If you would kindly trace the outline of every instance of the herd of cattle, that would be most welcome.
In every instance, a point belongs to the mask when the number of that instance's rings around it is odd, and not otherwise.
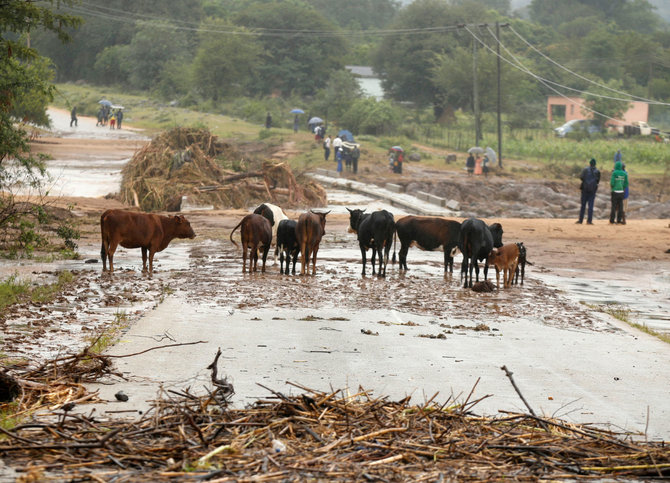
[[[444,254],[444,270],[453,273],[453,257],[457,250],[463,254],[461,273],[464,288],[473,287],[473,269],[475,273],[475,281],[479,281],[479,262],[484,260],[483,273],[486,281],[489,265],[495,266],[498,288],[502,271],[503,286],[508,287],[525,277],[526,249],[522,243],[502,244],[503,229],[500,223],[487,224],[477,218],[469,218],[462,222],[435,217],[406,216],[396,221],[390,212],[383,210],[367,213],[359,209],[349,210],[350,216],[350,231],[357,234],[362,257],[362,276],[366,274],[366,250],[371,249],[372,274],[385,277],[390,250],[394,245],[393,260],[395,264],[395,239],[401,240],[398,254],[399,270],[407,270],[407,256],[409,248],[414,245],[424,250],[432,251],[441,247]],[[288,274],[292,262],[292,274],[296,273],[295,268],[299,253],[301,257],[301,274],[305,275],[311,260],[313,276],[315,274],[318,249],[325,230],[327,212],[309,211],[300,215],[297,221],[289,219],[280,207],[265,202],[243,218],[230,234],[230,240],[237,247],[232,235],[240,228],[243,257],[242,271],[246,273],[247,257],[249,257],[249,271],[257,271],[259,251],[261,253],[263,273],[271,244],[275,242],[275,256],[280,255],[280,273]],[[118,210],[106,210],[101,217],[101,226],[103,271],[107,271],[106,260],[109,259],[109,271],[113,272],[113,258],[116,248],[120,245],[126,248],[142,248],[143,271],[147,271],[147,257],[149,261],[148,272],[153,272],[153,255],[165,249],[173,238],[194,238],[195,234],[188,221],[182,216],[166,216]]]

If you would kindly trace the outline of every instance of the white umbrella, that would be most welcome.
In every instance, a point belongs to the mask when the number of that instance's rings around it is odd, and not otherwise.
[[[482,154],[484,153],[484,149],[480,147],[476,146],[477,147],[472,147],[466,152],[473,154]]]
[[[497,156],[495,152],[492,148],[487,146],[486,150],[486,154],[492,164],[496,164],[497,162]]]

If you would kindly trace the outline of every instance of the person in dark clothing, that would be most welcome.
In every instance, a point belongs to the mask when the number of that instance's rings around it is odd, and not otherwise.
[[[469,177],[473,174],[475,166],[475,159],[472,153],[470,153],[466,161],[466,166]]]
[[[355,146],[351,154],[352,160],[353,174],[357,174],[358,165],[358,161],[360,156],[360,151],[358,147],[359,146]]]
[[[117,129],[121,129],[121,126],[123,118],[123,112],[120,108],[117,112],[117,121],[116,126],[117,124]]]
[[[78,121],[76,113],[76,106],[72,108],[71,112],[71,116],[70,127],[71,127],[74,125],[76,128],[78,124]]]
[[[271,128],[272,120],[271,114],[268,111],[265,122],[265,127],[266,129],[270,129]]]
[[[297,113],[294,118],[293,128],[295,133],[297,133],[299,128],[299,119]]]
[[[581,184],[581,203],[578,221],[576,223],[581,224],[583,221],[587,205],[588,204],[587,224],[592,224],[593,212],[595,197],[600,179],[600,173],[596,166],[596,159],[591,159],[588,167],[585,167],[580,174]]]
[[[103,120],[104,112],[102,107],[98,110],[97,115],[97,120],[96,127],[102,125],[103,125]]]

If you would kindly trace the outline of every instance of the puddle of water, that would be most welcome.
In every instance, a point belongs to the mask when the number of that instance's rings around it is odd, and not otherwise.
[[[596,305],[615,305],[631,310],[631,321],[648,327],[659,332],[670,335],[670,272],[664,271],[647,272],[643,271],[633,274],[609,273],[603,274],[599,277],[592,275],[588,278],[581,276],[581,272],[565,270],[567,277],[550,273],[535,273],[531,274],[549,285],[561,290],[570,300]],[[529,275],[527,266],[526,275]]]

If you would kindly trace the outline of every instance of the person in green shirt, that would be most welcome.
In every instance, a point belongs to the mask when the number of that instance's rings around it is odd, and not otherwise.
[[[612,173],[610,181],[611,191],[611,201],[610,224],[618,223],[621,224],[626,224],[625,215],[623,205],[625,191],[628,186],[628,177],[627,172],[622,169],[622,162],[619,161],[615,163],[615,168]]]

